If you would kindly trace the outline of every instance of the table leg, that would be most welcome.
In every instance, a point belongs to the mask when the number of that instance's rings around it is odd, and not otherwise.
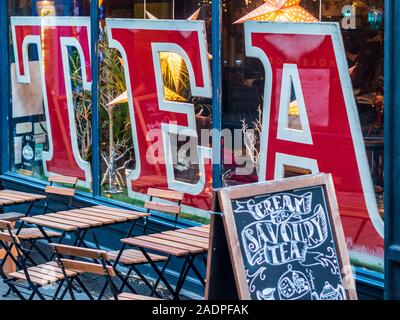
[[[79,230],[75,230],[76,239],[74,245],[75,246],[79,247],[82,246],[89,247],[86,244],[84,239],[86,235],[88,230],[82,230],[84,231]]]
[[[193,259],[189,260],[188,261],[188,262],[190,266],[190,268],[195,274],[202,284],[204,286],[205,286],[205,282],[203,274],[202,276],[201,274],[197,268],[194,264],[193,262],[196,256],[193,256]]]
[[[186,278],[189,272],[190,268],[190,266],[188,262],[188,259],[185,259],[181,270],[180,275],[177,282],[174,295],[174,299],[179,300],[179,294],[182,288]]]
[[[30,204],[27,211],[25,215],[25,217],[29,217],[34,204],[34,202],[30,202]],[[22,229],[25,223],[23,220],[19,225],[16,233],[18,235]]]
[[[196,257],[196,255],[193,255],[189,256],[185,256],[185,261],[184,266],[186,265],[185,270],[183,267],[180,276],[178,280],[177,285],[175,290],[175,294],[174,298],[179,300],[179,295],[182,289],[190,270],[192,270],[196,275],[201,282],[202,282],[203,286],[205,286],[205,282],[203,277],[198,270],[194,264],[194,261]]]
[[[159,283],[161,280],[160,276],[156,281],[153,287],[151,294],[152,297],[153,295],[153,293],[154,295],[158,287]],[[170,254],[165,262],[163,267],[161,271],[161,274],[165,274],[164,273],[166,269],[168,264],[169,264],[171,258]]]
[[[117,291],[121,293],[125,287],[126,286],[132,293],[137,294],[136,290],[129,284],[129,277],[134,267],[134,265],[132,265],[129,269],[126,275],[124,276],[114,267],[117,277],[121,280],[122,284],[119,290]]]
[[[146,251],[142,248],[139,248],[139,250],[143,253],[146,258],[146,259],[150,264],[155,272],[156,272],[160,279],[165,285],[171,294],[174,295],[175,290],[172,287],[167,280],[164,275],[157,266]],[[167,262],[170,260],[167,260],[166,263],[167,265]],[[165,269],[165,265],[164,268],[162,269]]]
[[[93,238],[96,248],[96,249],[100,250],[100,246],[99,242],[97,238],[94,230],[91,230],[91,231]]]

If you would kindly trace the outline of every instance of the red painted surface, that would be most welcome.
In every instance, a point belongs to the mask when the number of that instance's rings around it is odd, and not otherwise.
[[[147,150],[158,140],[146,139],[150,129],[161,129],[161,125],[170,123],[188,127],[188,119],[186,114],[160,110],[157,93],[155,70],[153,59],[152,43],[170,43],[179,45],[185,52],[192,63],[195,81],[198,86],[203,86],[202,68],[209,68],[209,66],[202,66],[200,56],[200,45],[197,31],[152,30],[134,29],[112,28],[112,38],[119,42],[126,53],[125,65],[129,67],[129,73],[134,110],[130,110],[134,115],[136,123],[136,134],[138,138],[138,147],[141,161],[140,174],[132,183],[133,191],[146,194],[149,187],[168,189],[166,167],[163,160],[164,156],[163,144],[159,141],[159,152],[154,155],[160,159],[156,164],[149,163],[153,154]],[[186,195],[183,203],[190,206],[210,211],[211,205],[212,165],[205,163],[206,183],[200,195]],[[190,192],[190,185],[187,190]]]
[[[26,74],[23,63],[23,42],[27,36],[39,36],[41,47],[36,49],[41,50],[45,89],[47,96],[48,110],[50,126],[48,134],[50,139],[52,139],[53,154],[50,160],[46,162],[47,171],[52,173],[69,176],[75,176],[85,181],[85,172],[80,168],[74,155],[71,137],[71,128],[68,113],[67,95],[65,81],[70,81],[70,74],[66,75],[64,71],[64,63],[69,63],[69,60],[63,61],[62,57],[61,42],[61,38],[63,37],[76,39],[80,44],[83,51],[85,61],[87,78],[86,81],[91,82],[90,54],[89,41],[89,32],[87,27],[77,26],[15,25],[16,43],[13,44],[18,47],[18,58],[21,77]]]
[[[319,171],[333,175],[345,233],[351,248],[357,248],[380,256],[383,251],[383,240],[376,230],[371,221],[366,203],[366,196],[374,197],[374,194],[367,195],[363,192],[362,179],[371,179],[370,175],[361,175],[357,160],[350,126],[355,125],[350,122],[345,102],[343,90],[333,46],[332,37],[327,35],[317,35],[252,33],[251,37],[252,45],[262,50],[270,62],[272,70],[272,82],[265,85],[272,86],[271,107],[269,122],[269,133],[267,159],[266,180],[274,180],[274,174],[276,153],[280,153],[313,159],[317,160]],[[277,138],[279,107],[280,100],[283,64],[296,64],[298,67],[313,143],[312,145],[281,140]]]

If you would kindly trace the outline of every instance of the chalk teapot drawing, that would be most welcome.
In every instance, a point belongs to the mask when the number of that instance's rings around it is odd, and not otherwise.
[[[280,300],[295,300],[306,299],[307,295],[311,299],[311,286],[308,279],[302,272],[298,271],[292,271],[292,265],[288,265],[288,271],[282,275],[278,282],[278,292]]]
[[[312,293],[312,296],[313,300],[335,301],[340,300],[344,300],[345,293],[343,287],[339,284],[336,289],[328,282],[325,282],[325,285],[320,295],[319,295],[315,292]]]
[[[257,296],[258,300],[264,300],[269,301],[276,300],[274,296],[276,289],[272,288],[267,288],[262,291],[263,292],[257,291]]]

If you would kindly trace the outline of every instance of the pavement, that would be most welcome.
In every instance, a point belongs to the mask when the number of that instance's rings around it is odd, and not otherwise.
[[[97,299],[102,288],[105,282],[105,278],[103,277],[94,276],[90,274],[85,274],[81,276],[81,279],[87,287],[91,295],[96,299]],[[130,283],[135,290],[136,290],[138,294],[146,295],[150,295],[150,291],[142,281],[138,279],[130,278]],[[12,293],[11,293],[6,296],[5,295],[8,291],[8,286],[0,279],[0,300],[19,300],[19,297]],[[54,295],[56,289],[59,284],[54,284],[41,288],[40,292],[45,296],[46,300],[51,300]],[[74,291],[75,299],[78,300],[89,300],[89,298],[78,288]],[[161,288],[162,289],[158,291],[164,299],[172,299],[172,297],[167,293],[165,289]],[[107,289],[105,294],[102,300],[107,300],[113,297],[109,289]],[[28,291],[24,289],[20,289],[25,292],[24,296],[29,297]],[[71,300],[70,294],[66,294],[65,300]],[[121,282],[114,280],[114,282],[117,286],[121,286]],[[181,299],[186,299],[188,298],[182,295]],[[37,295],[34,300],[38,300]],[[64,284],[63,288],[64,290],[65,286]],[[124,290],[126,292],[130,291]]]
[[[88,287],[89,291],[94,298],[97,299],[102,286],[101,286],[104,282],[104,278],[101,278],[88,275],[84,275],[80,278],[85,284]],[[6,296],[4,296],[8,291],[8,286],[0,280],[0,300],[21,300],[13,293],[11,293]],[[141,281],[137,280],[131,280],[130,282],[133,287],[137,290],[138,294],[149,295],[150,292],[145,285]],[[42,288],[40,292],[45,296],[46,300],[51,300],[54,295],[57,285],[50,285]],[[75,299],[78,300],[90,300],[79,288],[74,291]],[[107,288],[107,290],[105,295],[102,300],[106,300],[111,299],[112,295]],[[171,299],[168,294],[162,291],[160,292],[164,299]],[[29,294],[27,290],[21,289],[21,291],[25,293],[24,296],[29,297]],[[69,294],[65,295],[65,300],[72,300]],[[38,300],[37,295],[34,300]],[[117,285],[121,283],[116,281]],[[63,285],[63,290],[65,287]]]
[[[91,274],[81,274],[81,279],[93,297],[97,299],[105,282],[105,277],[98,276]],[[150,295],[150,290],[139,277],[132,276],[129,281],[132,287],[136,290],[138,294],[145,295]],[[13,293],[6,295],[8,291],[8,287],[0,277],[0,300],[19,300],[18,296]],[[54,294],[58,284],[54,284],[41,288],[40,290],[47,300],[51,300]],[[172,298],[166,288],[161,285],[157,291],[164,299],[172,299]],[[76,300],[89,300],[87,296],[78,288],[74,293]],[[102,300],[107,300],[113,296],[108,287]],[[43,263],[45,261],[41,261],[41,257],[33,252],[32,256],[34,260],[39,263]],[[120,287],[121,283],[120,279],[114,278],[113,280],[117,287]],[[66,294],[65,300],[71,300],[70,294]],[[27,290],[20,289],[28,294],[24,295],[29,298],[29,294]],[[188,299],[188,297],[182,294],[181,299]],[[148,279],[152,284],[155,280]],[[34,300],[38,300],[37,295]],[[64,284],[63,289],[66,288]],[[123,291],[127,292],[129,291],[125,290]]]

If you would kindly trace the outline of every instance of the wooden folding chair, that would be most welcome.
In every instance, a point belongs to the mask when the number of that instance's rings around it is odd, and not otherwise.
[[[151,291],[153,287],[137,267],[143,264],[147,264],[148,260],[140,250],[132,249],[125,249],[127,244],[123,243],[120,250],[110,252],[110,257],[114,262],[115,269],[119,263],[128,268],[128,271],[124,277],[118,272],[118,277],[122,280],[122,285],[120,289],[120,293],[127,286],[131,292],[136,293],[135,289],[129,284],[129,278],[133,271],[136,273]],[[184,197],[183,193],[174,191],[151,188],[149,188],[147,194],[151,198],[145,202],[144,207],[149,214],[151,210],[174,215],[174,225],[173,229],[176,229],[177,222],[181,211],[181,207],[180,204]],[[168,257],[156,254],[149,254],[151,258],[155,263],[165,261],[169,258]],[[144,227],[143,234],[146,233],[148,225],[148,217],[146,217]],[[168,201],[167,203],[157,201],[153,201],[154,197]],[[131,237],[131,229],[126,237]],[[154,293],[158,296],[160,294]]]
[[[66,210],[72,209],[73,199],[75,195],[75,190],[78,178],[74,177],[60,176],[51,176],[47,179],[50,185],[46,187],[45,191],[47,195],[44,207],[44,214],[48,212],[49,203],[55,196],[59,196],[67,198],[68,202]],[[51,260],[40,248],[40,247],[36,245],[36,241],[40,240],[45,238],[44,234],[39,228],[33,227],[24,227],[24,222],[21,222],[16,230],[13,231],[14,234],[18,235],[19,239],[25,241],[29,243],[28,252],[34,248],[46,261]],[[58,238],[62,239],[64,235],[58,232],[50,230],[46,230],[46,234],[48,238]],[[60,184],[66,185],[70,185],[72,187],[60,186]],[[30,215],[27,212],[26,216]]]
[[[67,289],[69,292],[72,300],[76,300],[74,292],[74,286],[73,282],[76,281],[89,298],[90,300],[94,300],[94,298],[84,284],[80,278],[81,275],[88,273],[104,276],[106,279],[105,285],[109,287],[114,299],[118,299],[118,289],[112,280],[116,275],[114,268],[111,264],[109,254],[103,250],[82,248],[80,247],[70,246],[58,244],[50,244],[51,248],[56,254],[58,264],[63,271],[74,270],[79,273],[76,277],[67,279],[67,285],[62,296],[66,293]],[[104,290],[99,296],[97,300],[101,300],[104,294]],[[93,260],[95,262],[88,262],[87,259]],[[68,260],[65,256],[69,256]],[[78,257],[82,260],[77,260]]]
[[[121,239],[122,243],[138,248],[145,257],[152,268],[156,273],[158,277],[152,289],[151,296],[154,294],[158,296],[157,289],[161,280],[164,283],[168,291],[173,295],[174,299],[179,299],[179,295],[188,276],[191,270],[200,282],[205,286],[204,276],[199,270],[193,261],[198,257],[202,257],[206,266],[207,262],[205,256],[209,248],[209,226],[205,225],[186,229],[179,229],[131,238]],[[166,269],[172,258],[182,259],[183,263],[175,289],[171,285],[169,279],[164,275]],[[169,255],[161,269],[158,267],[149,254],[148,250]]]
[[[183,193],[167,190],[149,189],[149,196],[160,198],[170,201],[167,203],[150,201],[145,202],[145,208],[149,210],[153,210],[175,214],[174,226],[173,230],[130,238],[121,239],[123,245],[115,261],[124,262],[122,258],[130,254],[143,259],[142,264],[150,264],[152,268],[157,274],[157,279],[152,286],[138,271],[136,267],[139,262],[132,259],[130,268],[120,290],[121,292],[127,284],[128,278],[134,270],[151,290],[151,296],[155,295],[161,297],[157,291],[158,285],[162,281],[175,299],[179,299],[179,294],[182,289],[186,279],[191,271],[205,287],[205,281],[203,276],[193,261],[198,257],[201,257],[206,267],[207,263],[206,255],[209,247],[209,226],[205,225],[186,229],[177,229],[177,221],[181,212],[181,202],[184,197]],[[166,268],[174,257],[183,260],[182,267],[174,290],[165,275]],[[164,264],[160,270],[157,265],[160,261]],[[136,249],[125,249],[126,245],[134,247]],[[176,200],[176,205],[170,202]],[[162,259],[156,260],[161,255]],[[136,292],[129,287],[132,292]]]
[[[35,296],[44,301],[49,295],[44,293],[39,290],[53,284],[58,286],[53,296],[49,297],[56,300],[64,282],[74,278],[78,276],[78,271],[69,269],[63,269],[58,266],[56,262],[50,262],[38,265],[30,258],[25,249],[21,246],[19,237],[13,232],[11,222],[0,220],[0,246],[6,253],[0,264],[0,274],[5,284],[7,284],[11,292],[13,292],[22,300],[32,300]],[[11,259],[17,267],[17,271],[6,275],[3,270],[3,266],[7,259]],[[63,299],[64,295],[59,298]],[[24,297],[28,294],[28,298]]]

